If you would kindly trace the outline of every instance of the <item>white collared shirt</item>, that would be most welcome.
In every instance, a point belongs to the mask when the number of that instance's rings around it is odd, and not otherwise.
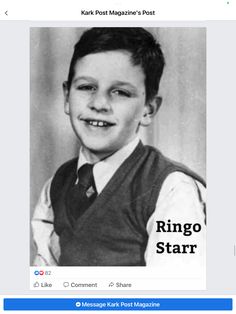
[[[104,159],[96,163],[93,168],[93,172],[97,193],[100,194],[111,178],[124,161],[126,159],[129,157],[139,143],[139,139],[137,136],[135,139],[107,158]],[[81,147],[79,155],[77,170],[85,164],[90,162],[86,159],[86,158],[82,148]]]
[[[198,274],[205,274],[206,233],[204,221],[205,217],[204,212],[204,203],[206,196],[206,191],[202,184],[181,172],[172,172],[165,180],[162,186],[157,202],[155,211],[149,219],[146,228],[149,237],[145,253],[146,266],[154,266],[166,273],[175,272],[176,266],[179,274],[182,270],[185,275],[189,270],[190,274],[193,270]],[[37,254],[34,263],[35,266],[57,266],[60,254],[60,249],[58,241],[58,237],[55,232],[53,224],[54,218],[50,197],[51,178],[44,186],[33,216],[32,225],[34,238],[37,249]],[[120,166],[131,154],[138,144],[139,139],[136,137],[133,141],[109,157],[95,164],[93,170],[95,185],[99,195]],[[200,224],[202,231],[192,233],[191,236],[185,236],[180,232],[156,232],[156,221],[163,221],[168,222],[180,223],[183,227],[185,223]],[[193,243],[197,245],[197,249],[195,254],[169,254],[165,253],[161,254],[156,254],[156,244],[161,242],[182,245]],[[88,162],[81,148],[79,156],[77,169]]]

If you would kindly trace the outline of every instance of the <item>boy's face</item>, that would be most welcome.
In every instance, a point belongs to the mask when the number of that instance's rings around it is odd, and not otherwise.
[[[133,140],[137,133],[140,124],[147,125],[149,124],[148,114],[149,106],[145,104],[146,95],[145,90],[145,76],[141,67],[132,65],[129,53],[124,51],[109,51],[94,54],[90,54],[78,60],[75,66],[74,72],[75,72],[70,89],[69,91],[64,85],[65,103],[65,112],[69,115],[73,129],[85,149],[89,153],[95,154],[99,159],[103,158],[115,152]]]

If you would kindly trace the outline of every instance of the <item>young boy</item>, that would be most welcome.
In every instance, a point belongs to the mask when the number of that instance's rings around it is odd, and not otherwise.
[[[204,180],[185,167],[169,160],[153,147],[143,145],[138,136],[140,127],[149,125],[161,104],[161,99],[158,95],[158,89],[164,66],[164,58],[160,46],[149,32],[141,28],[94,28],[85,32],[75,46],[67,81],[63,83],[65,113],[70,117],[71,125],[81,145],[79,157],[71,160],[62,165],[44,187],[33,217],[34,238],[38,249],[34,265],[82,266],[154,266],[168,268],[168,265],[184,268],[188,265],[199,265],[203,263],[205,251],[204,212]],[[186,223],[198,226],[198,231],[192,232],[191,239],[183,235],[183,229]],[[192,248],[190,242],[197,246]]]

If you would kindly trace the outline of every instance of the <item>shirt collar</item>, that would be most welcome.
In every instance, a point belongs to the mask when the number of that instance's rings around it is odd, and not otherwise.
[[[101,192],[113,175],[116,171],[121,165],[131,154],[139,143],[139,139],[137,136],[136,138],[116,152],[110,156],[98,162],[94,165],[93,170],[94,179],[98,195]],[[80,150],[77,167],[77,171],[81,167],[86,163],[89,163],[85,156],[83,152],[83,151],[82,147]]]

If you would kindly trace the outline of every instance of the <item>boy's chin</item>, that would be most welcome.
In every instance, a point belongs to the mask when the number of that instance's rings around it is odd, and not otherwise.
[[[108,146],[98,145],[98,142],[97,145],[82,145],[87,158],[89,158],[91,162],[96,161],[106,158],[116,152],[119,148],[112,147]]]

